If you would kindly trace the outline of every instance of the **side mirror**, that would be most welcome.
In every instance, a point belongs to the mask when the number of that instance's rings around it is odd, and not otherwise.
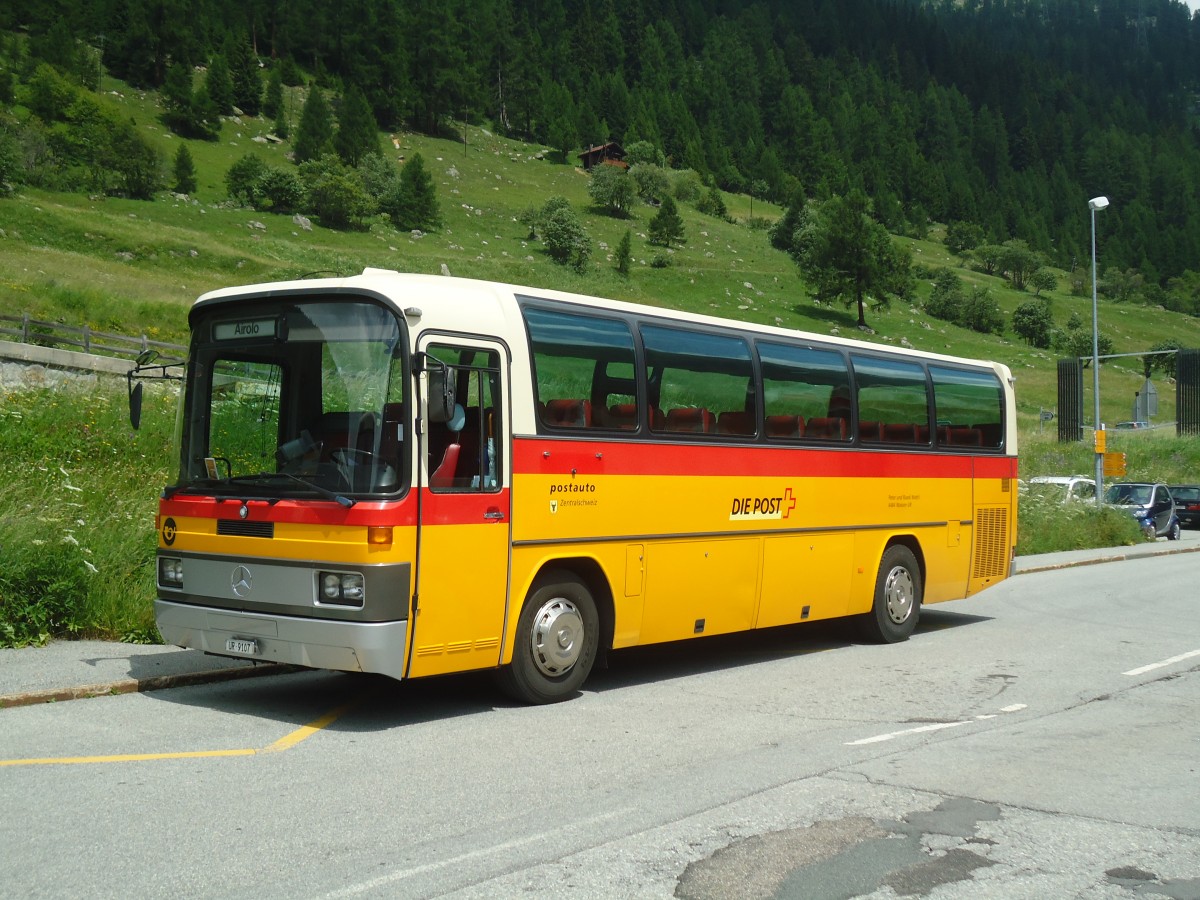
[[[440,423],[448,422],[454,414],[455,408],[455,373],[453,369],[441,363],[440,367],[431,369],[428,374],[428,417],[431,422]]]
[[[142,406],[143,384],[140,382],[131,387],[129,394],[129,406],[130,424],[135,431],[139,429]]]

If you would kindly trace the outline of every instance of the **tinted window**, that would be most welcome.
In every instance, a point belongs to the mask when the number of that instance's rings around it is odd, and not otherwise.
[[[924,370],[919,364],[902,361],[854,357],[853,362],[856,380],[858,411],[858,436],[862,441],[910,444],[928,444],[930,439],[927,386]]]
[[[446,365],[446,375],[454,385],[455,410],[446,422],[430,421],[428,428],[427,450],[431,489],[435,491],[494,491],[499,489],[502,466],[500,454],[504,444],[495,438],[503,432],[498,416],[501,405],[500,353],[472,347],[441,345],[429,347],[430,356]]]
[[[814,439],[848,439],[850,424],[850,378],[845,358],[835,351],[760,342],[758,346],[762,368],[765,424],[767,438],[783,440],[807,437]]]
[[[960,370],[930,365],[930,373],[933,383],[939,441],[944,444],[974,446],[997,449],[1003,447],[1003,396],[1000,383],[994,374],[990,372]]]
[[[645,325],[641,329],[646,356],[646,378],[652,430],[665,432],[755,434],[754,388],[750,350],[744,340],[708,333]]]
[[[523,311],[532,346],[538,416],[542,428],[565,429],[607,427],[631,429],[637,426],[636,389],[633,338],[628,325],[618,320],[527,307]]]

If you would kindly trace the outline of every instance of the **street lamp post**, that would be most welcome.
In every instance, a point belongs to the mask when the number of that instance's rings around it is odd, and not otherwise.
[[[1099,376],[1097,281],[1096,220],[1096,211],[1105,209],[1109,204],[1108,197],[1100,196],[1090,200],[1088,205],[1091,213],[1092,265],[1092,358],[1094,409],[1094,426],[1096,433],[1094,437],[1094,456],[1097,508],[1103,505],[1103,454],[1100,450],[1100,438],[1099,433],[1103,427],[1100,418],[1100,399]]]

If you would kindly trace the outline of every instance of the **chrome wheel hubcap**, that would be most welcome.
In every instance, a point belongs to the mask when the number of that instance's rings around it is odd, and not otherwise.
[[[543,674],[553,677],[561,676],[572,668],[580,657],[584,638],[584,622],[576,606],[565,598],[555,598],[544,604],[536,614],[531,635],[531,650],[535,664]]]
[[[896,624],[902,624],[909,618],[913,609],[915,592],[914,585],[911,575],[907,569],[898,565],[889,572],[884,584],[884,596],[886,611],[891,621]]]

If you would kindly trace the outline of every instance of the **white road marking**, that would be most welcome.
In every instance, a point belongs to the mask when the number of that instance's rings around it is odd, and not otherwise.
[[[941,730],[967,724],[966,720],[957,722],[937,723],[875,736],[846,743],[848,746],[865,745],[889,740],[906,735]]]
[[[997,717],[997,714],[980,714],[969,720],[941,723],[936,723],[869,737],[846,743],[845,746],[857,746],[887,741],[899,737],[912,734],[931,732],[967,724],[971,721],[985,720]],[[1014,704],[1002,708],[1000,712],[1007,713],[1016,712],[1027,708],[1026,704]]]
[[[367,892],[375,892],[382,888],[386,888],[413,876],[460,865],[465,862],[531,844],[562,839],[562,830],[537,833],[489,846],[442,860],[398,870],[365,881],[350,885],[326,894],[325,898],[338,898],[355,896]],[[630,813],[631,809],[620,809],[576,823],[568,830],[589,830],[594,826],[607,821],[624,817]]]
[[[1195,657],[1200,656],[1200,649],[1198,649],[1154,663],[1133,669],[1122,673],[1127,676],[1137,676],[1156,669],[1164,667]]]

